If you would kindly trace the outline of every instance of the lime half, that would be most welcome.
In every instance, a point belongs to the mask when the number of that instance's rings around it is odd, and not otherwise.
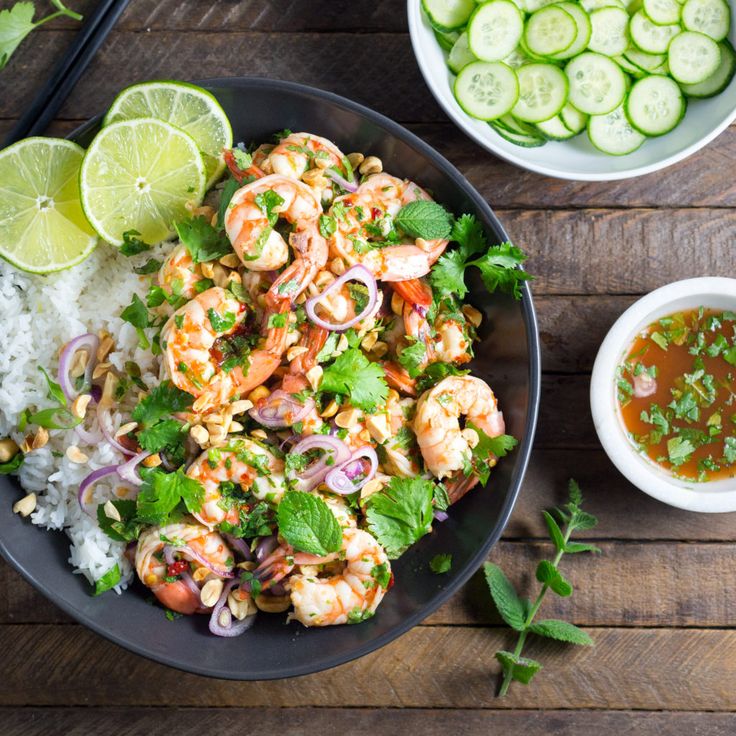
[[[80,203],[78,175],[85,152],[81,147],[67,140],[37,137],[32,137],[19,142],[0,152],[0,255],[19,268],[36,273],[46,273],[70,267],[87,257],[97,243],[97,237],[86,219]]]
[[[231,148],[233,144],[233,133],[228,117],[213,95],[200,87],[182,82],[162,81],[137,84],[124,89],[114,101],[103,121],[104,126],[114,122],[144,117],[154,117],[170,123],[190,134],[196,142],[204,158],[207,176],[207,187],[211,186],[221,175],[225,165],[222,154],[224,148]]]
[[[80,172],[81,202],[88,219],[100,236],[113,245],[122,245],[125,231],[137,230],[145,241],[152,245],[173,236],[173,222],[189,216],[187,203],[198,205],[204,196],[206,179],[203,159],[193,138],[173,125],[154,118],[141,118],[111,124],[97,133],[84,158]]]

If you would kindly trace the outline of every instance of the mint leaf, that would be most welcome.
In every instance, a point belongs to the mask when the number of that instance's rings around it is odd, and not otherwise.
[[[389,558],[396,559],[409,547],[430,531],[433,518],[434,483],[420,478],[401,478],[394,476],[383,490],[370,496],[367,501],[366,517],[369,529],[373,535],[384,548]]]
[[[452,215],[439,204],[429,200],[418,199],[407,204],[399,210],[394,219],[394,225],[408,235],[414,238],[421,238],[427,240],[443,239],[449,237],[452,227]]]
[[[584,631],[576,626],[563,620],[552,619],[548,619],[532,623],[529,627],[530,631],[540,636],[578,645],[587,646],[592,646],[593,642],[589,635]]]
[[[567,597],[571,595],[573,591],[573,587],[558,570],[553,563],[547,560],[541,560],[536,571],[536,577],[538,581],[549,586],[557,594],[562,597]]]
[[[117,562],[113,567],[106,572],[102,577],[95,582],[95,589],[93,595],[97,596],[115,587],[121,581],[121,572]]]
[[[442,574],[448,572],[452,566],[452,554],[437,554],[429,561],[429,566],[432,572],[436,574]]]
[[[0,475],[5,475],[10,474],[18,470],[24,462],[24,457],[23,453],[19,451],[12,459],[3,463],[0,463]]]
[[[550,536],[558,552],[560,551],[564,551],[565,545],[564,535],[556,521],[547,511],[543,511],[542,514],[547,525]]]
[[[297,550],[320,556],[325,556],[341,549],[342,532],[339,525],[331,510],[322,499],[309,493],[287,490],[277,508],[277,517],[279,532],[284,539]]]
[[[500,615],[509,626],[517,631],[525,630],[526,608],[524,602],[519,596],[511,583],[500,568],[492,563],[485,563],[483,567],[485,576],[492,598]]]
[[[195,513],[200,510],[204,497],[204,488],[198,481],[187,476],[181,467],[174,473],[167,473],[157,468],[146,469],[141,470],[143,481],[137,500],[137,515],[140,520],[149,524],[163,525],[167,522],[171,514],[182,501],[189,513]]]
[[[592,544],[583,543],[575,542],[568,542],[565,547],[564,552],[570,554],[586,552],[599,553],[601,552],[600,548]]]
[[[144,427],[149,427],[160,419],[177,412],[183,412],[190,408],[194,398],[189,394],[179,389],[168,379],[159,384],[145,397],[139,403],[132,412],[132,419]]]
[[[198,216],[191,219],[175,223],[174,226],[181,241],[186,247],[194,262],[198,263],[211,261],[233,252],[232,248],[228,239],[210,224],[208,219],[203,216]]]
[[[374,410],[377,405],[384,402],[388,394],[388,390],[383,371],[380,365],[370,362],[359,348],[350,348],[337,357],[334,363],[324,369],[320,390],[347,396],[355,407],[368,411]]]
[[[542,665],[538,662],[534,660],[518,656],[511,652],[501,650],[495,653],[496,658],[502,666],[504,675],[510,679],[526,684],[530,682],[536,673],[542,669]]]

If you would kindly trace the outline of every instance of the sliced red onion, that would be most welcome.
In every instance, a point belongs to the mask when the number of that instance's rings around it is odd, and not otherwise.
[[[290,426],[303,420],[314,408],[314,400],[308,399],[303,405],[290,394],[285,391],[278,389],[269,395],[262,404],[249,410],[250,416],[264,426],[271,428],[281,428]]]
[[[144,451],[139,453],[126,462],[118,466],[118,473],[121,478],[136,486],[142,485],[142,480],[136,471],[136,468],[139,463],[152,454],[148,451]]]
[[[216,567],[216,566],[205,557],[188,545],[181,547],[172,547],[175,551],[183,553],[187,555],[204,567],[205,567],[219,577],[228,579],[234,577],[234,573],[229,570]]]
[[[75,431],[82,442],[90,446],[97,446],[103,439],[103,434],[96,432],[89,432],[80,424],[75,427]]]
[[[336,331],[345,331],[367,317],[374,309],[378,300],[378,289],[376,279],[366,267],[358,264],[351,267],[344,274],[328,285],[324,291],[306,301],[305,308],[308,316],[313,323],[327,330]],[[366,285],[368,292],[368,303],[362,312],[346,322],[339,324],[329,322],[317,316],[316,307],[332,292],[340,289],[348,281],[358,281]]]
[[[134,456],[136,453],[121,444],[114,436],[114,431],[112,425],[112,419],[107,409],[104,409],[98,402],[97,414],[98,424],[107,442],[114,448],[126,456]]]
[[[256,616],[255,612],[240,621],[234,620],[230,609],[226,605],[229,593],[236,584],[237,581],[232,581],[225,585],[221,595],[214,607],[209,622],[209,631],[215,635],[223,637],[235,637],[241,635],[252,626],[255,621]]]
[[[102,390],[98,385],[93,385],[90,390],[91,396],[92,394],[92,399],[96,404],[99,403],[102,396]]]
[[[256,545],[255,552],[256,560],[261,563],[272,554],[278,545],[278,540],[276,535],[270,535],[272,536],[265,537]]]
[[[322,482],[331,469],[349,460],[351,456],[351,451],[343,441],[330,435],[312,435],[302,440],[292,448],[291,454],[301,454],[314,449],[324,450],[325,454],[300,473],[290,476],[290,480],[295,481],[298,489],[304,491],[310,491]],[[328,458],[332,460],[331,464],[327,465]]]
[[[324,480],[330,490],[341,495],[348,495],[362,488],[376,473],[378,466],[378,457],[373,447],[367,445],[355,451],[347,462],[329,470]],[[363,458],[367,458],[371,466],[368,472],[361,480],[355,481],[356,474],[351,467],[354,463]]]
[[[352,193],[356,192],[358,189],[358,184],[350,181],[346,179],[332,169],[325,169],[324,174],[345,191]]]
[[[286,589],[283,583],[276,583],[263,591],[263,594],[272,596],[279,597],[286,595]]]
[[[92,387],[92,373],[96,364],[96,355],[100,342],[99,338],[91,332],[77,337],[68,342],[62,350],[59,361],[58,374],[59,383],[65,396],[68,401],[73,401],[79,394],[72,384],[70,374],[74,357],[79,350],[84,350],[88,352],[88,359],[84,376],[84,387]]]
[[[84,512],[94,519],[96,519],[96,504],[93,510],[86,498],[88,490],[99,480],[109,475],[117,474],[118,470],[118,465],[113,465],[97,469],[84,478],[80,484],[78,494],[78,499],[80,506]]]
[[[230,547],[237,551],[246,561],[252,560],[252,554],[246,542],[242,539],[229,534],[223,534]]]
[[[439,522],[443,522],[447,520],[449,518],[448,514],[444,511],[436,510],[433,515],[435,520]]]

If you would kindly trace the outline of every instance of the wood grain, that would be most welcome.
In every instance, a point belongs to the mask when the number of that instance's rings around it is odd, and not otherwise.
[[[214,724],[218,733],[236,733],[242,736],[259,736],[265,733],[281,733],[293,736],[310,736],[327,733],[344,733],[353,736],[404,736],[408,733],[421,733],[427,736],[445,736],[449,733],[480,735],[507,733],[522,733],[526,736],[590,736],[592,732],[622,736],[672,736],[686,734],[693,736],[732,736],[736,718],[733,714],[705,712],[697,713],[634,711],[573,711],[397,709],[295,708],[284,709],[239,707],[214,709],[202,708],[53,708],[0,708],[4,736],[139,736],[144,733],[196,736],[212,731]]]
[[[198,706],[205,702],[211,706],[295,706],[339,704],[344,707],[481,708],[575,708],[696,710],[734,708],[733,683],[736,666],[736,630],[590,629],[596,645],[594,649],[570,647],[538,639],[532,640],[527,653],[547,665],[529,688],[517,687],[503,700],[494,699],[498,669],[493,655],[497,649],[512,644],[505,631],[483,627],[417,627],[383,649],[335,669],[295,680],[243,683],[205,679],[171,669],[132,655],[78,626],[17,626],[0,626],[0,648],[4,653],[4,674],[0,705],[15,706],[24,704],[76,706],[92,702],[101,706]]]

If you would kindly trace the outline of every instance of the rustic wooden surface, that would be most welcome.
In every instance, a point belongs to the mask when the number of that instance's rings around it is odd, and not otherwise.
[[[127,653],[77,625],[43,599],[5,564],[0,564],[0,734],[20,735],[257,733],[444,733],[609,734],[721,736],[736,733],[736,570],[736,527],[733,515],[693,515],[658,504],[629,485],[606,458],[595,438],[587,400],[589,375],[598,344],[613,321],[640,294],[676,279],[700,275],[733,275],[736,222],[736,128],[730,128],[705,150],[664,172],[631,181],[589,184],[552,180],[519,170],[485,153],[452,126],[430,96],[412,57],[402,0],[133,0],[53,125],[60,134],[104,109],[122,85],[148,78],[189,78],[251,74],[304,82],[354,98],[400,121],[448,156],[491,203],[515,241],[529,252],[544,355],[543,401],[536,448],[522,494],[503,540],[490,555],[523,587],[545,548],[539,509],[560,501],[568,477],[577,477],[601,523],[590,535],[599,540],[603,556],[571,559],[565,571],[577,588],[572,601],[549,601],[545,612],[570,618],[590,632],[597,648],[575,650],[537,640],[529,647],[547,666],[530,687],[515,686],[503,702],[494,698],[495,650],[510,640],[490,610],[486,591],[478,577],[421,625],[381,651],[329,672],[283,682],[233,683],[186,675]],[[76,24],[64,18],[32,34],[0,76],[0,136],[9,129],[76,32]],[[94,0],[72,0],[71,5],[88,12]]]

